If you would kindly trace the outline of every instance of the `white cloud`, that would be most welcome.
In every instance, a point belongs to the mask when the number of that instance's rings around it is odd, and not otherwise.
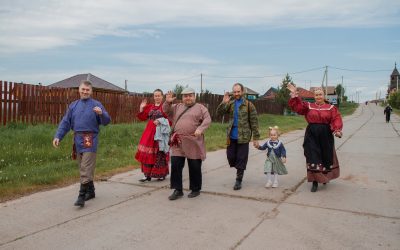
[[[160,65],[164,66],[170,63],[189,64],[204,64],[208,65],[213,64],[217,64],[218,62],[217,60],[198,55],[186,54],[155,54],[133,53],[125,53],[119,54],[113,56],[119,59],[130,64],[138,65],[143,66],[160,66]]]
[[[324,27],[361,27],[398,25],[400,20],[400,1],[390,0],[386,1],[372,0],[368,1],[356,0],[351,1],[343,0],[308,1],[304,0],[288,0],[206,1],[194,0],[190,1],[174,0],[167,1],[159,0],[136,1],[120,0],[109,1],[103,0],[90,0],[86,1],[78,0],[63,1],[51,0],[32,1],[14,0],[3,0],[0,9],[0,53],[26,52],[69,45],[73,45],[100,35],[123,36],[159,36],[158,31],[165,27],[211,27],[259,26],[265,28],[280,28],[284,27],[297,28]]]

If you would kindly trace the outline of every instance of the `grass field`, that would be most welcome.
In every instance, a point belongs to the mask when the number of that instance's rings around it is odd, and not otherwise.
[[[72,144],[72,132],[66,136],[57,150],[52,147],[51,143],[57,127],[53,125],[38,125],[10,124],[5,127],[0,127],[0,202],[41,190],[62,186],[80,181],[76,162],[70,159]],[[134,153],[144,127],[146,123],[134,123],[132,124],[119,124],[106,126],[101,128],[96,169],[96,179],[108,176],[140,166],[134,159]],[[283,132],[304,128],[306,124],[303,116],[259,115],[260,133],[262,138],[266,138],[268,126],[278,125]],[[207,151],[213,151],[225,147],[226,138],[225,134],[226,124],[212,123],[206,134],[206,141]],[[344,114],[350,113],[356,106],[346,107]]]

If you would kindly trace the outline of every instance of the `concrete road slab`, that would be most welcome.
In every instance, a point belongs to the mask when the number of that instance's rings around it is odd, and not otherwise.
[[[399,249],[400,245],[400,221],[395,219],[376,217],[344,211],[325,209],[287,204],[281,204],[277,210],[275,217],[267,217],[254,231],[250,236],[244,239],[236,249],[333,249],[358,249],[362,250],[367,249]]]
[[[175,201],[170,201],[166,198],[170,193],[166,190],[160,190],[119,204],[68,222],[48,230],[44,230],[3,246],[2,249],[22,249],[30,245],[29,249],[175,249],[228,249],[236,244],[238,240],[262,220],[263,215],[274,208],[274,204],[241,199],[202,194],[198,197],[191,199],[185,197]]]
[[[93,200],[87,201],[84,208],[73,206],[78,194],[79,185],[74,185],[62,188],[44,192],[40,192],[17,200],[2,203],[0,207],[0,219],[1,223],[0,230],[0,245],[19,238],[66,222],[90,214],[94,213],[104,208],[118,203],[131,197],[145,193],[153,189],[137,187],[115,183],[100,182],[95,184],[97,197]]]

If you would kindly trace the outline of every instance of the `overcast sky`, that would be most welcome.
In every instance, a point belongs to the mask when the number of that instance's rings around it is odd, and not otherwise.
[[[239,82],[262,94],[271,87],[277,87],[286,73],[290,74],[296,84],[307,88],[321,85],[326,64],[328,67],[328,80],[330,85],[336,85],[343,80],[347,96],[361,90],[361,100],[373,99],[380,90],[383,98],[395,61],[400,62],[400,0],[379,1],[375,0],[322,0],[318,1],[272,0],[215,1],[208,0],[130,1],[116,0],[70,1],[44,0],[38,1],[0,0],[0,80],[47,85],[78,74],[91,73],[121,87],[128,81],[128,90],[138,92],[151,92],[156,88],[173,89],[176,84],[188,85],[200,92],[200,74],[203,73],[203,88],[221,94],[230,88],[234,82]]]

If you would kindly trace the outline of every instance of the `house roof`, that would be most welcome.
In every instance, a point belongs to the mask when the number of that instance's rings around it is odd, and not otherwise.
[[[309,98],[314,98],[314,94],[313,92],[300,87],[297,87],[297,92],[298,90],[299,97],[304,98],[306,98],[311,99]]]
[[[259,93],[247,87],[244,87],[244,93],[252,95],[259,95]]]
[[[66,79],[60,81],[49,85],[49,87],[71,88],[78,88],[82,80],[89,80],[92,84],[93,88],[100,89],[108,90],[112,91],[125,92],[125,89],[119,87],[111,83],[100,78],[89,73],[85,74],[79,74]]]
[[[334,86],[327,86],[327,92],[329,92],[324,94],[330,95],[334,95],[336,91],[336,87]],[[313,91],[317,88],[321,88],[319,87],[310,87],[310,91],[313,92],[315,92]],[[326,89],[324,85],[323,88],[324,92],[326,92]]]
[[[268,96],[278,92],[278,89],[277,89],[273,87],[269,87],[271,88],[267,90],[263,95],[264,96]]]

